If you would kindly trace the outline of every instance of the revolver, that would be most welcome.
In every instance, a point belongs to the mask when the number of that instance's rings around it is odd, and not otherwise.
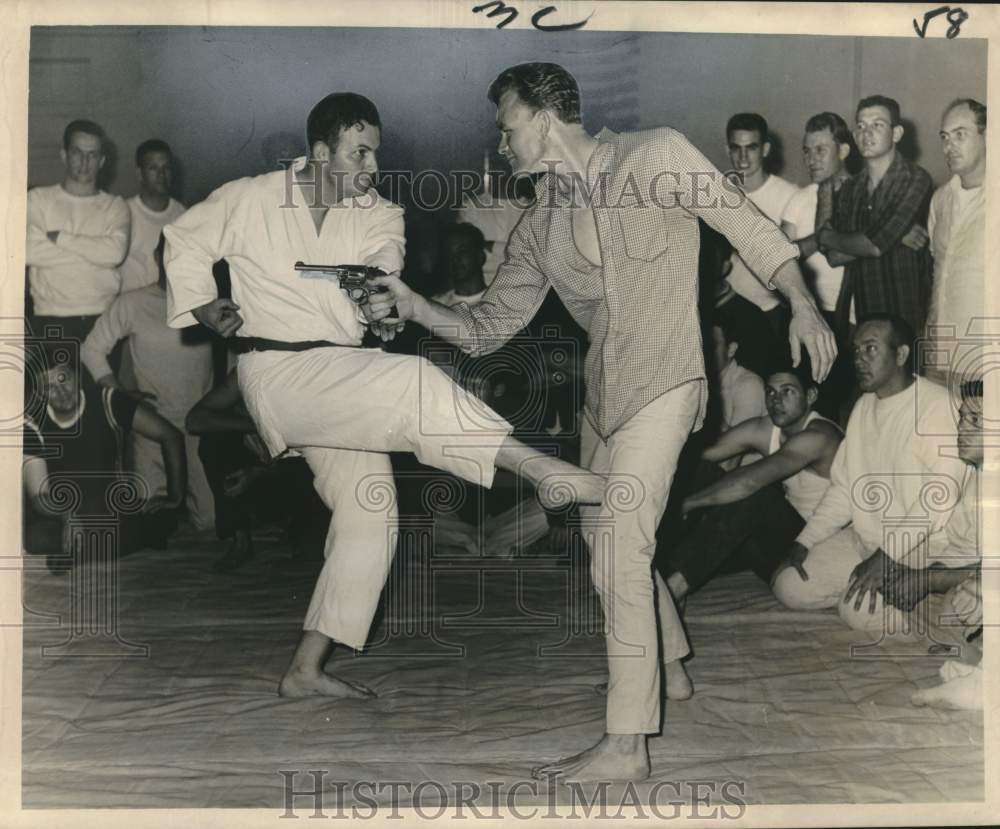
[[[298,260],[293,267],[305,279],[321,279],[334,282],[347,293],[350,299],[360,306],[367,304],[371,295],[388,291],[385,287],[373,284],[372,280],[376,277],[386,275],[386,272],[379,268],[363,265],[310,265]],[[398,317],[398,313],[393,305],[388,317]]]

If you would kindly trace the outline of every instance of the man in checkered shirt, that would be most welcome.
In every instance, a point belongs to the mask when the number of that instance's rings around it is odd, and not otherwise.
[[[652,568],[656,527],[664,511],[680,450],[692,431],[701,427],[707,393],[697,307],[698,216],[727,236],[750,267],[786,296],[793,312],[789,340],[796,365],[804,344],[821,381],[837,353],[833,338],[804,285],[796,260],[797,252],[782,233],[680,133],[667,128],[618,135],[604,129],[594,138],[582,128],[577,82],[565,69],[550,63],[527,63],[505,70],[491,85],[488,96],[497,106],[500,147],[516,175],[544,172],[536,188],[537,203],[527,210],[509,240],[506,259],[479,304],[449,309],[414,294],[395,276],[380,280],[390,290],[370,304],[372,319],[384,319],[394,303],[401,318],[413,320],[477,356],[497,348],[529,322],[552,287],[590,337],[585,366],[586,396],[581,465],[609,475],[604,505],[581,511],[584,533],[603,532],[600,543],[591,543],[592,575],[606,617],[609,672],[606,733],[595,747],[535,770],[536,775],[559,775],[568,780],[644,779],[650,772],[646,735],[659,732],[662,700],[659,663],[664,662],[666,695],[679,700],[693,691],[680,660],[690,649],[668,589]],[[656,616],[663,631],[658,644]]]

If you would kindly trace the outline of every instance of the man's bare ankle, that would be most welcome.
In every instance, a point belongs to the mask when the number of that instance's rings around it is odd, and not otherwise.
[[[608,733],[606,736],[609,746],[628,753],[632,753],[641,749],[645,743],[645,734],[614,734]]]

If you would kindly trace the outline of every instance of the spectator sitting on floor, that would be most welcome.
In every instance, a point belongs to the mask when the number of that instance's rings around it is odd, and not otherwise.
[[[710,388],[715,393],[718,418],[719,434],[723,434],[742,422],[766,415],[764,385],[761,376],[741,365],[737,357],[742,344],[739,335],[738,323],[725,311],[717,311],[712,318],[710,330],[709,358],[706,362]],[[731,458],[721,465],[729,470],[744,461],[753,459],[756,454]]]
[[[772,579],[775,596],[787,607],[800,610],[838,608],[841,618],[851,627],[877,635],[911,629],[890,589],[900,567],[952,566],[954,562],[943,552],[948,544],[944,528],[959,497],[967,474],[963,462],[941,451],[955,427],[949,395],[941,386],[912,374],[913,330],[901,316],[877,315],[861,321],[854,335],[853,358],[858,383],[863,392],[851,414],[844,439],[831,466],[831,484]],[[937,498],[933,510],[924,503],[927,486],[945,493]]]
[[[212,386],[213,362],[211,343],[205,331],[172,329],[166,325],[166,275],[162,265],[164,239],[162,234],[150,254],[159,271],[158,282],[121,294],[100,317],[82,345],[81,359],[94,381],[101,387],[120,388],[122,384],[109,362],[109,357],[119,340],[127,340],[139,396],[143,398],[177,429],[183,430],[186,413]],[[198,457],[196,438],[185,434],[188,477],[187,514],[194,527],[200,530],[211,528],[215,522],[212,493]],[[132,464],[153,494],[165,492],[166,480],[157,445],[137,433],[132,440]]]
[[[681,510],[695,524],[666,557],[671,571],[666,583],[677,600],[704,585],[716,573],[750,568],[768,583],[784,552],[804,526],[829,485],[830,467],[843,436],[838,426],[813,411],[818,392],[807,357],[796,369],[785,365],[768,376],[766,386],[767,415],[746,420],[725,432],[715,444],[702,452],[701,478],[710,482],[683,500]],[[759,453],[761,459],[723,474],[716,464],[749,451]]]
[[[133,430],[155,442],[160,448],[167,479],[166,493],[148,497],[137,512],[122,512],[113,516],[118,521],[117,552],[122,556],[150,546],[161,550],[176,525],[177,512],[186,494],[186,467],[182,434],[149,406],[119,389],[81,385],[79,368],[67,347],[54,343],[46,345],[45,410],[38,418],[25,418],[22,477],[25,494],[23,520],[25,549],[31,554],[46,554],[52,571],[61,566],[60,557],[73,552],[66,546],[71,519],[77,516],[107,516],[114,508],[109,493],[124,481],[122,458],[125,437]],[[144,497],[142,488],[126,485],[126,497],[117,499],[125,503]],[[65,485],[75,492],[78,502],[69,515],[66,510]]]
[[[982,380],[972,380],[961,385],[957,443],[959,457],[972,468],[963,492],[962,500],[945,527],[947,546],[941,556],[950,558],[949,567],[899,568],[886,586],[887,601],[902,609],[916,607],[929,594],[945,594],[938,609],[930,609],[930,638],[938,643],[951,646],[955,659],[944,662],[939,670],[943,683],[917,692],[911,698],[914,705],[982,710],[982,646],[983,612],[981,570],[982,555],[980,471],[984,460],[982,417]]]
[[[313,488],[313,476],[305,460],[290,453],[272,460],[243,404],[235,368],[219,386],[209,391],[187,414],[185,425],[190,434],[201,436],[198,452],[215,500],[215,524],[218,538],[231,541],[228,550],[212,567],[218,571],[234,570],[253,557],[252,527],[255,522],[275,521],[283,525],[294,552],[321,555],[330,514]]]

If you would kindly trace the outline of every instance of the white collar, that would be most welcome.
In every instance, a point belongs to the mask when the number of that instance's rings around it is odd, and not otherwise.
[[[46,405],[47,413],[50,419],[59,427],[63,429],[68,429],[75,425],[80,419],[85,410],[86,398],[84,392],[80,389],[79,394],[80,400],[79,405],[75,413],[67,420],[61,420],[56,414],[48,403]]]

